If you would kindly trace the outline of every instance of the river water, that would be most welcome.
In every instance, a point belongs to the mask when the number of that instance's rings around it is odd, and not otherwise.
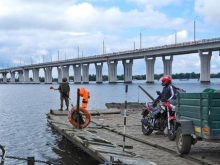
[[[20,157],[35,156],[35,159],[43,160],[45,161],[50,160],[54,162],[61,160],[67,165],[94,165],[98,163],[78,148],[62,139],[62,137],[58,133],[51,129],[47,123],[46,116],[50,109],[58,109],[60,104],[59,91],[49,90],[49,86],[59,87],[55,83],[51,85],[39,84],[38,85],[32,84],[0,84],[0,144],[4,146],[7,151],[9,156],[16,156]],[[94,82],[90,82],[90,84],[74,84],[70,83],[71,91],[71,104],[76,104],[76,96],[77,88],[84,86],[90,93],[91,97],[89,101],[88,108],[89,110],[100,109],[105,109],[105,103],[117,102],[118,103],[125,101],[125,83],[109,84],[105,82],[102,84],[97,84]],[[146,84],[145,81],[133,81],[133,83],[128,86],[128,102],[146,102],[150,101],[142,91],[138,89],[138,85],[140,85],[146,89],[152,96],[156,97],[156,91],[163,89],[158,80],[153,84]],[[220,79],[211,79],[211,83],[205,84],[201,84],[196,78],[188,81],[173,80],[173,84],[178,87],[184,89],[188,92],[200,92],[206,88],[213,88],[220,89]],[[26,164],[26,161],[19,161],[8,159],[5,160],[5,165]]]

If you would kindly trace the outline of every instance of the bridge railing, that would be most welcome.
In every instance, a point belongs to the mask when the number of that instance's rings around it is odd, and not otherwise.
[[[115,55],[126,54],[130,53],[139,52],[147,51],[156,50],[170,48],[179,47],[193,45],[208,43],[215,42],[219,42],[220,40],[220,36],[219,38],[207,39],[200,40],[196,41],[185,42],[181,43],[173,44],[158,46],[151,47],[147,48],[138,49],[125,51],[116,52],[105,54],[105,56],[110,56]]]
[[[55,61],[51,62],[47,62],[35,64],[20,66],[16,67],[12,67],[11,69],[15,69],[24,67],[33,66],[33,67],[38,65],[41,64],[54,64],[62,62],[71,61],[86,59],[94,58],[98,58],[103,57],[103,58],[107,56],[112,56],[126,54],[134,53],[138,52],[142,52],[156,50],[171,48],[187,46],[194,45],[209,43],[219,42],[220,41],[220,37],[218,38],[206,39],[195,41],[185,42],[181,43],[173,44],[158,46],[151,47],[139,49],[131,50],[122,51],[118,52],[113,52],[105,54],[101,54],[97,55],[83,57],[71,59]],[[0,71],[2,71],[6,69],[5,67],[4,69],[0,69]]]

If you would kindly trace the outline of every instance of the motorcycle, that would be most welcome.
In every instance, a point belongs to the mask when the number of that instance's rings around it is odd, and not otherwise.
[[[174,141],[176,137],[175,131],[176,113],[176,107],[169,102],[164,100],[160,100],[159,104],[156,105],[152,102],[147,103],[146,109],[142,112],[142,115],[143,117],[141,121],[142,123],[142,130],[143,134],[148,135],[150,135],[153,131],[154,130],[159,130],[163,132],[167,126],[167,130],[168,138],[172,141]],[[158,95],[160,94],[159,90],[158,92],[157,90]]]

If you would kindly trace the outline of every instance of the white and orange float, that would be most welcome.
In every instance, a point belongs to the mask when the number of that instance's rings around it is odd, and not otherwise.
[[[86,110],[86,109],[88,102],[89,97],[90,99],[90,94],[89,92],[85,90],[86,89],[82,87],[80,90],[79,94],[82,98],[83,96],[82,105],[79,110],[81,112],[85,115],[85,119],[83,124],[79,124],[79,127],[81,129],[85,128],[90,124],[91,120],[91,116],[88,110]],[[72,107],[70,111],[68,113],[68,118],[70,123],[75,127],[77,127],[78,126],[77,122],[73,117],[73,115],[77,114],[77,109],[76,107]]]

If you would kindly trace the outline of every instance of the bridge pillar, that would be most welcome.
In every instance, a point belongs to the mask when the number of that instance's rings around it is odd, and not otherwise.
[[[108,79],[109,83],[116,83],[117,81],[117,64],[118,64],[117,60],[114,60],[112,64],[111,61],[108,61]]]
[[[7,73],[3,73],[2,76],[3,74],[3,82],[6,83],[7,83]]]
[[[36,83],[40,83],[39,78],[39,69],[38,68],[34,68],[33,71],[33,81]]]
[[[61,66],[61,80],[62,82],[62,78],[65,77],[66,77],[68,82],[69,82],[69,66],[68,65],[66,66]]]
[[[62,78],[61,67],[57,67],[58,75],[58,83],[61,83],[62,82]]]
[[[17,72],[19,73],[19,79],[18,77],[19,81],[19,82],[23,82],[24,80],[23,72],[21,71]]]
[[[10,72],[11,75],[10,82],[15,82],[15,72]]]
[[[89,83],[89,63],[87,64],[82,64],[82,82],[85,83]]]
[[[126,60],[123,60],[124,72],[124,82],[127,83],[132,83],[132,70],[133,60],[131,59],[127,64]]]
[[[204,53],[200,50],[199,49],[200,63],[200,82],[210,82],[210,64],[212,53],[210,50],[208,53],[209,54],[202,54]]]
[[[172,65],[173,57],[171,54],[170,59],[165,59],[165,56],[162,57],[164,66],[164,75],[168,75],[168,76],[172,77]]]
[[[45,69],[44,67],[45,77],[45,84],[51,84],[52,82],[52,67],[46,67]]]
[[[74,83],[78,84],[81,83],[81,64],[77,64],[79,65],[73,65],[74,73]]]
[[[29,70],[23,70],[24,80],[24,82],[29,82]]]
[[[102,77],[102,73],[103,63],[100,64],[102,65],[97,65],[99,64],[95,63],[96,73],[96,83],[102,83],[103,81]]]
[[[155,59],[156,61],[155,57],[151,59],[149,57],[148,59],[146,55],[145,57],[146,67],[146,83],[154,83],[154,71]]]

